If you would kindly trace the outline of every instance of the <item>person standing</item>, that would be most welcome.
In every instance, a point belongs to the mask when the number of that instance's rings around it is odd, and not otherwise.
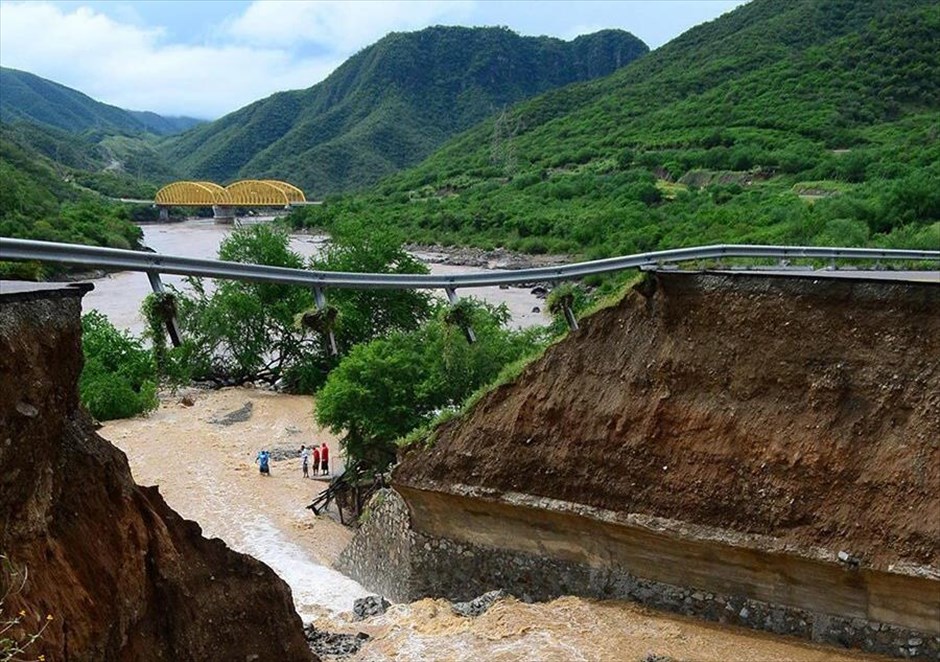
[[[302,460],[302,464],[303,478],[309,478],[309,462],[310,450],[306,448],[306,446],[302,444],[300,451],[301,456]]]
[[[270,455],[267,450],[263,450],[259,452],[255,462],[259,464],[259,468],[260,474],[270,476],[270,470],[269,465]]]
[[[313,468],[314,476],[318,475],[320,466],[320,454],[317,446],[315,445],[311,447],[312,451],[312,464]]]
[[[326,442],[322,442],[320,450],[321,471],[323,475],[329,475],[329,449]]]

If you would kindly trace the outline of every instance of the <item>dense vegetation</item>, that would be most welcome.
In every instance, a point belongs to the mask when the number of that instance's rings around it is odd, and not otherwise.
[[[68,168],[57,168],[55,164],[33,150],[25,149],[8,139],[5,130],[0,137],[0,236],[97,245],[118,248],[138,248],[142,234],[140,228],[133,223],[134,208],[109,203],[93,192],[76,185],[76,172]],[[61,269],[53,265],[0,264],[0,275],[35,278],[56,273]]]
[[[329,306],[318,310],[307,288],[272,284],[223,281],[211,289],[198,279],[190,279],[188,290],[172,289],[168,295],[151,295],[143,305],[152,354],[139,355],[140,341],[114,332],[100,316],[86,317],[87,356],[100,356],[100,338],[109,332],[114,350],[128,357],[128,366],[135,376],[157,374],[170,385],[203,380],[225,385],[264,381],[298,393],[317,393],[317,416],[321,423],[343,435],[346,456],[372,470],[383,470],[394,457],[395,440],[444,412],[454,411],[470,394],[496,377],[503,367],[542,347],[552,332],[542,328],[524,332],[508,329],[508,311],[466,299],[453,306],[416,291],[331,291]],[[239,227],[223,241],[218,254],[221,259],[303,269],[425,274],[427,269],[402,249],[400,237],[391,232],[364,232],[360,226],[341,226],[324,254],[307,262],[289,248],[289,236],[271,224]],[[116,409],[104,410],[106,397],[112,397],[125,416],[147,410],[152,382],[137,380],[137,389],[118,382],[108,387],[89,377],[82,396],[102,416],[110,417]],[[178,315],[184,340],[181,347],[169,348],[162,328],[167,315]],[[334,331],[340,355],[332,356],[328,332]],[[471,345],[464,335],[469,324],[477,340]],[[89,368],[91,376],[101,373],[96,363]]]
[[[158,403],[156,392],[158,376],[152,352],[141,344],[140,339],[133,337],[125,331],[117,331],[102,313],[93,310],[82,317],[82,346],[85,360],[79,383],[80,399],[93,416],[101,421],[133,416],[154,409]]]
[[[324,227],[349,217],[363,217],[405,228],[416,241],[503,246],[534,252],[577,252],[593,257],[713,242],[864,244],[937,248],[940,244],[940,96],[939,7],[934,3],[896,0],[872,3],[853,0],[780,2],[756,0],[716,20],[693,29],[662,48],[603,79],[550,92],[466,132],[416,167],[388,178],[369,193],[330,199],[326,205],[295,212],[295,227]]]
[[[392,33],[349,59],[324,81],[306,90],[278,93],[168,142],[168,155],[188,177],[223,182],[242,177],[286,179],[302,187],[311,198],[376,182],[379,178],[421,160],[450,137],[511,104],[558,86],[606,75],[646,52],[648,47],[627,32],[608,30],[567,42],[547,37],[522,37],[505,28],[437,27],[410,33]]]
[[[155,113],[143,111],[129,111],[97,101],[75,90],[26,72],[8,68],[0,67],[0,87],[4,91],[0,97],[0,122],[11,123],[21,121],[44,125],[75,133],[93,130],[114,134],[125,134],[130,135],[148,133],[159,135],[169,135],[180,132],[199,124],[201,120],[185,117],[163,117]]]
[[[508,328],[509,316],[505,308],[495,308],[468,298],[456,306],[438,304],[432,318],[417,329],[397,332],[354,347],[331,373],[316,399],[317,421],[343,437],[344,450],[353,461],[363,461],[369,468],[382,470],[394,460],[396,440],[425,425],[445,411],[454,411],[477,389],[495,379],[503,367],[540,348],[547,337],[544,329],[521,331]],[[473,329],[476,341],[470,345],[462,330],[468,323]]]

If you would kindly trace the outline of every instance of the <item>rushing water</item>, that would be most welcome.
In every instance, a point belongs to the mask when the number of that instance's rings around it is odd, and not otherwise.
[[[232,548],[252,555],[271,566],[291,587],[295,605],[302,618],[329,632],[368,632],[373,637],[350,662],[483,660],[510,662],[530,660],[635,662],[654,654],[678,660],[746,660],[810,662],[876,658],[812,646],[799,641],[652,611],[627,602],[587,600],[568,596],[547,604],[526,604],[510,599],[499,601],[484,615],[473,619],[456,616],[444,600],[428,600],[395,605],[385,615],[353,623],[348,614],[354,599],[367,593],[363,587],[330,567],[350,539],[353,532],[327,517],[316,517],[304,507],[326,484],[302,478],[299,460],[274,461],[270,478],[260,476],[252,460],[259,447],[298,449],[300,444],[325,441],[338,451],[335,437],[315,425],[311,398],[244,388],[231,388],[208,392],[196,392],[194,405],[186,408],[174,398],[165,400],[157,411],[146,417],[108,422],[100,433],[127,453],[135,479],[142,484],[157,484],[170,507],[201,525],[206,536],[222,538]],[[226,425],[224,416],[250,403],[249,419]]]
[[[144,328],[144,321],[139,311],[141,301],[151,291],[148,279],[145,274],[134,272],[120,272],[106,277],[92,280],[96,288],[84,297],[83,306],[85,311],[93,309],[104,313],[116,327],[127,329],[138,335]],[[143,225],[145,244],[159,253],[195,258],[216,258],[219,245],[226,235],[232,231],[232,226],[217,224],[209,218],[172,224]],[[505,303],[510,310],[514,326],[523,327],[546,323],[548,319],[544,314],[532,312],[535,307],[544,308],[544,303],[525,289],[513,288],[486,287],[460,293],[475,296],[495,304]],[[324,243],[325,237],[300,234],[291,236],[291,249],[306,257],[317,255]],[[436,264],[428,264],[433,274],[487,271],[481,268]],[[162,282],[180,287],[184,286],[184,277],[163,274]],[[418,254],[419,259],[430,256]]]

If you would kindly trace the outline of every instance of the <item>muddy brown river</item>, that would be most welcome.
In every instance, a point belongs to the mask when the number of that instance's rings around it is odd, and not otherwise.
[[[326,484],[303,478],[299,458],[273,462],[271,477],[261,477],[253,460],[259,448],[296,449],[302,444],[327,442],[333,450],[335,470],[342,463],[336,438],[314,424],[312,398],[245,388],[230,388],[217,391],[195,392],[195,405],[183,406],[178,395],[165,397],[159,409],[149,416],[107,423],[99,433],[126,452],[136,481],[146,485],[158,485],[168,504],[185,517],[199,522],[206,536],[222,538],[234,549],[253,555],[271,566],[291,587],[297,609],[305,622],[314,621],[320,628],[335,632],[366,632],[372,636],[352,661],[514,661],[518,660],[638,662],[645,659],[807,662],[884,659],[810,645],[794,638],[774,636],[653,611],[628,602],[587,600],[568,596],[545,604],[526,604],[509,598],[501,601],[474,620],[454,615],[445,601],[428,599],[394,606],[385,615],[353,623],[350,612],[354,598],[368,594],[362,586],[330,567],[353,533],[329,517],[316,517],[304,508]],[[225,416],[239,410],[244,420],[233,422]]]

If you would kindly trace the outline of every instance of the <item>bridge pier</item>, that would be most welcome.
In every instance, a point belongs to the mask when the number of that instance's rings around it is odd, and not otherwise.
[[[315,302],[318,310],[322,310],[326,308],[326,297],[323,288],[319,287],[314,287],[313,290]],[[330,328],[326,333],[332,357],[338,355],[338,351],[333,330]]]
[[[159,206],[159,222],[169,222],[169,208],[165,206]]]
[[[165,322],[167,333],[174,347],[179,347],[182,343],[177,320],[175,315],[167,318]],[[153,271],[146,271],[147,275],[154,293],[159,294],[165,294],[165,290],[159,272]]]
[[[234,207],[226,205],[213,205],[213,215],[216,223],[225,224],[234,224],[236,217]]]

